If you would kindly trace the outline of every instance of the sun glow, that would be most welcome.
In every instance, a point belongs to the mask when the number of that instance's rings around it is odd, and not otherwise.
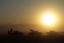
[[[43,23],[47,25],[51,25],[55,23],[56,19],[56,18],[53,13],[45,13],[42,18]]]

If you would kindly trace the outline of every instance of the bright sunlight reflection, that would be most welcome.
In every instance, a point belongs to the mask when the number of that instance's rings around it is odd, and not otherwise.
[[[43,15],[42,19],[43,23],[47,25],[51,25],[55,23],[56,19],[56,18],[53,13],[47,13]]]

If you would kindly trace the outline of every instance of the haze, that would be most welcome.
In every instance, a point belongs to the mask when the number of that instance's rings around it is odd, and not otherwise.
[[[55,14],[58,17],[57,21],[58,21],[57,24],[55,26],[52,26],[52,28],[54,27],[56,31],[59,30],[63,31],[64,30],[64,0],[2,0],[0,2],[1,5],[0,5],[1,7],[0,7],[0,11],[1,13],[0,13],[0,25],[6,25],[6,24],[9,24],[9,25],[12,24],[12,25],[16,25],[16,24],[34,24],[34,25],[36,24],[36,25],[41,25],[43,28],[46,28],[47,27],[42,24],[41,19],[42,16],[41,15],[43,15],[43,13],[49,11],[49,10],[55,13]],[[43,31],[42,29],[36,29],[36,30],[40,30],[41,32]],[[49,30],[49,29],[45,29],[45,30]],[[51,29],[51,30],[54,30],[54,29]],[[56,29],[57,27],[58,29]],[[0,30],[2,30],[1,28]],[[7,29],[4,29],[7,30]],[[24,29],[25,30],[25,29]],[[41,31],[42,30],[42,31]]]

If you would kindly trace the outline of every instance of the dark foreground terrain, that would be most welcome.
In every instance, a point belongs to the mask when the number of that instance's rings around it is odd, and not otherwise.
[[[47,35],[43,35],[43,34],[37,31],[31,30],[30,31],[28,34],[29,35],[24,35],[24,33],[22,32],[17,31],[13,31],[13,29],[10,29],[10,31],[8,31],[8,35],[0,35],[0,43],[64,43],[64,33],[60,33],[53,31],[47,32]]]

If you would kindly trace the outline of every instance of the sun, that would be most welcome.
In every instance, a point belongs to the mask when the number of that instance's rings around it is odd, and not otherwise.
[[[55,23],[56,19],[54,15],[52,14],[54,13],[47,13],[43,15],[42,19],[43,23],[47,25],[51,25]]]

